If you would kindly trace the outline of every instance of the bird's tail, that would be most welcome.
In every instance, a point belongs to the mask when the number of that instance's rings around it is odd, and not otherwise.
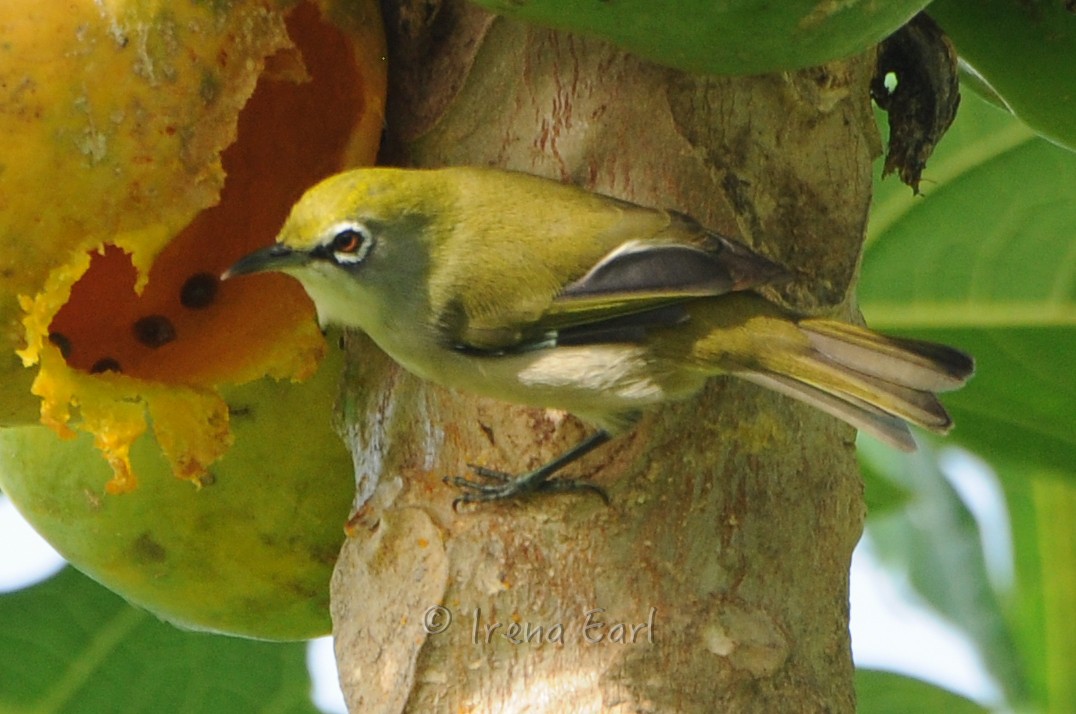
[[[783,320],[770,322],[768,327],[778,328],[760,337],[766,341],[767,349],[752,349],[748,360],[726,353],[724,362],[728,372],[814,406],[902,450],[911,451],[917,447],[906,424],[911,423],[937,433],[945,433],[953,426],[950,418],[935,393],[960,388],[974,373],[973,359],[961,351],[936,343],[885,336],[862,327],[825,319],[802,319],[795,323]]]

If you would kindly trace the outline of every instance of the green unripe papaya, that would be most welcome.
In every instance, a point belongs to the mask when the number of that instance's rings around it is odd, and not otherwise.
[[[646,0],[474,0],[479,4],[500,14],[554,28],[600,37],[656,62],[691,72],[736,75],[747,75],[809,67],[861,52],[893,32],[929,3],[925,0],[844,0],[840,2],[812,0],[724,0],[680,0],[674,4]]]

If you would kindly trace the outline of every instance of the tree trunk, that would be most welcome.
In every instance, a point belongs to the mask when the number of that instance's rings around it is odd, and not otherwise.
[[[474,463],[516,472],[535,467],[579,440],[589,428],[567,415],[512,406],[441,390],[400,371],[362,336],[352,335],[344,421],[353,447],[364,505],[333,577],[334,621],[342,680],[352,712],[611,712],[854,711],[847,600],[849,560],[862,527],[863,505],[850,428],[796,403],[735,379],[714,379],[700,397],[653,411],[637,428],[583,460],[572,472],[607,487],[612,505],[583,494],[451,510],[454,493],[440,481]],[[851,314],[848,297],[866,224],[877,135],[867,93],[873,56],[791,74],[736,78],[690,76],[650,64],[598,41],[496,19],[458,1],[385,0],[392,77],[383,162],[417,166],[456,164],[494,165],[549,176],[640,203],[675,208],[791,267],[798,277],[774,297],[802,311]]]

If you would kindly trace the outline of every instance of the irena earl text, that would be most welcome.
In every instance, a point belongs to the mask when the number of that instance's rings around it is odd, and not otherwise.
[[[595,608],[584,611],[580,617],[544,623],[513,619],[507,622],[503,622],[483,617],[481,609],[476,607],[471,614],[471,644],[491,644],[495,638],[501,638],[513,644],[564,644],[569,638],[595,645],[604,643],[617,644],[653,643],[656,608],[651,607],[645,620],[641,622],[610,621],[604,608]]]
[[[564,644],[573,640],[589,645],[611,644],[615,645],[654,644],[656,608],[650,607],[645,618],[638,621],[623,621],[610,617],[604,608],[594,608],[583,611],[577,616],[554,621],[540,622],[514,618],[502,621],[484,615],[480,607],[476,607],[469,613],[466,622],[472,644],[492,644],[497,638],[516,645]],[[435,635],[445,633],[455,625],[455,613],[443,606],[432,606],[424,613],[423,623],[426,634]]]

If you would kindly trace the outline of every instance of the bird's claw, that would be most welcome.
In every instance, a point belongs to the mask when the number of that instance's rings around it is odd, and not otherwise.
[[[493,481],[505,484],[513,482],[512,475],[504,471],[489,468],[479,465],[467,463],[467,466],[476,476],[487,481]],[[456,487],[465,488],[472,486],[489,486],[476,481],[457,476],[451,477]]]
[[[556,493],[579,491],[588,491],[601,497],[607,506],[610,502],[609,497],[605,490],[596,484],[584,480],[553,478],[539,470],[516,478],[506,472],[469,464],[468,466],[477,478],[469,478],[461,476],[445,476],[443,482],[463,492],[453,500],[453,509],[457,511],[462,504],[470,503],[489,502]]]

